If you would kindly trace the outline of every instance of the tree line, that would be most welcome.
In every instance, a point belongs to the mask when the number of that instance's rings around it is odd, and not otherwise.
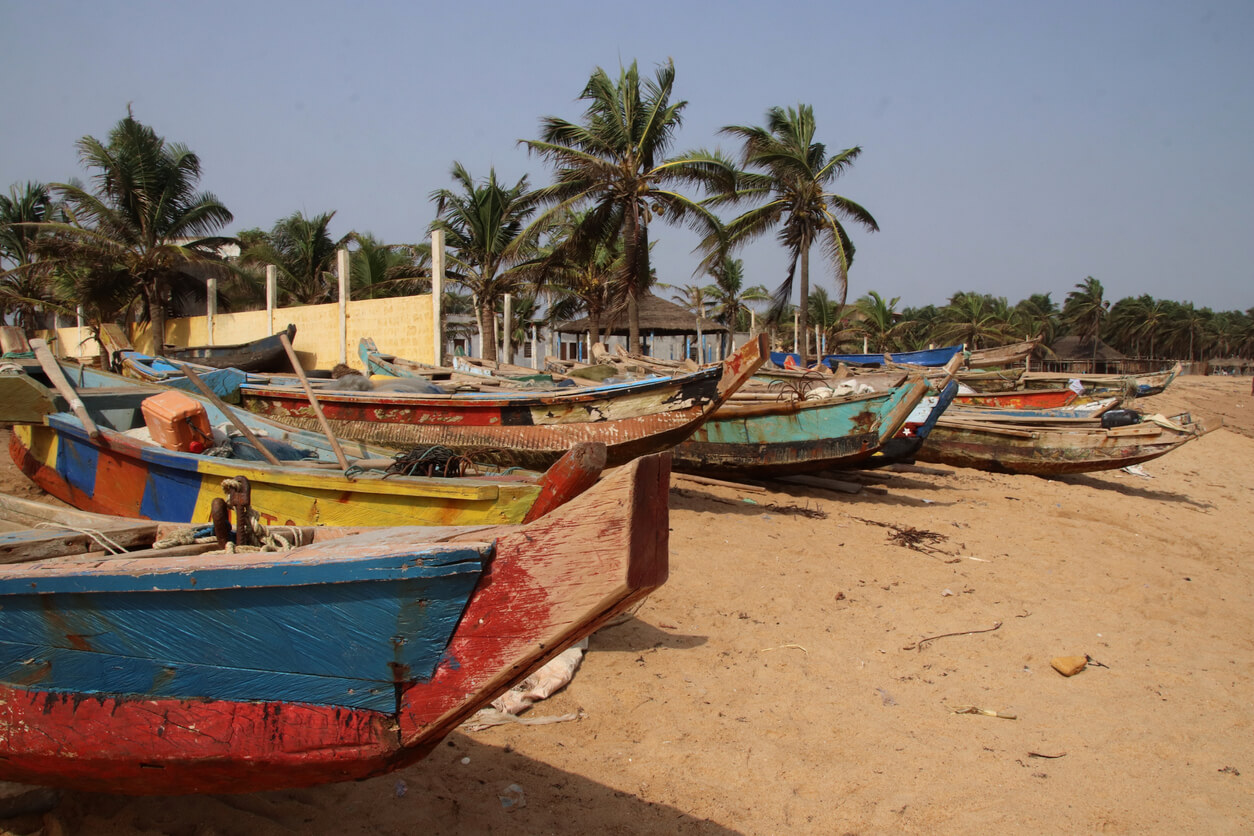
[[[1147,297],[1106,302],[1099,280],[1087,278],[1059,305],[1040,293],[1011,306],[1002,298],[960,291],[941,307],[904,308],[872,291],[848,304],[848,272],[856,252],[847,225],[875,232],[879,224],[866,208],[833,190],[835,182],[861,155],[858,145],[830,153],[819,140],[812,107],[770,107],[762,125],[728,125],[719,132],[737,145],[736,155],[699,148],[672,154],[687,102],[674,99],[675,66],[669,61],[644,77],[634,62],[614,75],[595,69],[579,96],[585,108],[576,120],[546,115],[535,139],[519,139],[521,145],[552,168],[551,182],[534,188],[526,175],[511,183],[492,170],[477,178],[459,161],[450,166],[451,185],[429,193],[436,215],[427,230],[444,232],[450,288],[443,309],[474,314],[485,358],[496,359],[502,298],[513,293],[519,323],[562,321],[583,313],[598,334],[625,320],[632,352],[641,350],[638,302],[658,281],[650,260],[651,228],[661,223],[687,226],[700,236],[695,274],[710,282],[670,287],[678,303],[742,332],[757,315],[782,346],[803,334],[807,351],[901,350],[950,341],[984,346],[1070,333],[1100,337],[1126,353],[1195,359],[1206,356],[1249,355],[1254,348],[1254,311],[1220,313]],[[275,268],[279,304],[312,304],[336,299],[335,251],[351,249],[350,287],[354,299],[430,292],[431,254],[429,242],[390,244],[356,230],[336,240],[328,231],[335,213],[293,214],[270,227],[223,235],[234,216],[211,192],[198,190],[202,174],[197,154],[139,122],[129,110],[103,141],[86,135],[76,145],[90,182],[14,184],[0,204],[0,314],[30,331],[46,324],[47,314],[83,311],[89,323],[146,321],[161,335],[168,317],[203,312],[208,276],[216,277],[219,310],[242,310],[264,306],[265,269]],[[783,249],[778,287],[746,286],[739,248],[772,233]],[[836,291],[811,286],[811,254],[816,253]],[[795,285],[806,305],[791,305]]]

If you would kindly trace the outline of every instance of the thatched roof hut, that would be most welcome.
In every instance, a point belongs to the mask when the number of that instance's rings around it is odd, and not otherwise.
[[[698,317],[677,305],[647,292],[639,299],[639,317],[641,333],[647,335],[666,336],[696,334],[698,330]],[[562,323],[555,330],[564,333],[586,333],[591,325],[587,317]],[[611,335],[627,336],[629,328],[628,318],[625,311],[616,318],[610,330]],[[700,332],[710,334],[728,331],[725,326],[711,319],[700,318]],[[607,327],[604,321],[601,325],[602,332]]]

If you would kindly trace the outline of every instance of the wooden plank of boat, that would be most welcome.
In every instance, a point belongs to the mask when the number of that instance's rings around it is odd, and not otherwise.
[[[1049,476],[1115,469],[1152,460],[1200,436],[1212,428],[1192,421],[1189,416],[1183,415],[1155,424],[1157,432],[1110,430],[1095,428],[1041,428],[1023,437],[984,422],[939,423],[918,452],[918,460],[995,472]]]
[[[162,353],[171,359],[193,362],[217,368],[234,368],[242,371],[263,372],[282,372],[291,370],[286,353],[278,339],[279,333],[250,342],[232,345],[210,346],[193,346],[181,348],[167,347]],[[296,325],[289,324],[282,334],[286,334],[289,340],[295,339]]]
[[[767,344],[763,334],[718,366],[681,376],[543,392],[505,392],[431,395],[405,393],[320,391],[319,401],[337,437],[401,448],[432,444],[491,457],[498,463],[537,468],[547,467],[579,441],[600,441],[607,445],[607,466],[617,466],[637,456],[669,448],[686,438],[752,376],[764,358]],[[306,402],[288,387],[246,385],[240,390],[245,408],[306,429],[316,425]]]
[[[94,544],[106,544],[122,549],[152,544],[159,528],[157,523],[135,521],[52,506],[31,500],[0,494],[0,522],[5,530],[0,530],[0,564],[40,559],[79,552]]]
[[[153,390],[132,386],[116,390],[84,389],[81,394],[92,413],[107,424],[99,441],[90,438],[72,413],[48,415],[45,425],[18,425],[11,432],[10,453],[18,468],[50,494],[80,509],[123,516],[178,521],[206,520],[213,500],[221,496],[221,480],[243,474],[252,485],[253,505],[265,524],[387,525],[508,523],[523,521],[546,487],[567,500],[583,481],[560,468],[549,473],[521,472],[511,475],[483,470],[482,475],[451,478],[416,476],[388,476],[376,469],[350,478],[342,473],[314,470],[289,461],[278,467],[261,462],[171,451],[129,436],[118,430],[142,425],[139,405]],[[236,409],[233,414],[285,455],[311,452],[328,461],[331,456],[326,441],[313,434],[277,424]],[[389,459],[385,450],[355,443],[348,452],[358,459]],[[205,404],[212,424],[225,422],[219,408]],[[577,444],[564,454],[578,459]],[[104,382],[117,377],[97,372]]]
[[[463,529],[319,530],[316,542],[290,552],[205,555],[189,560],[125,555],[86,563],[62,557],[0,570],[0,780],[124,794],[236,793],[291,788],[371,777],[415,763],[481,706],[664,583],[668,574],[667,467],[665,455],[636,460],[591,489],[581,500],[528,525]]]

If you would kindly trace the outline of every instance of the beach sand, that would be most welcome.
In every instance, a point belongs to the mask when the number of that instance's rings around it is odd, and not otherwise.
[[[1236,833],[1254,828],[1254,406],[1248,378],[1184,378],[1138,408],[1224,418],[1227,426],[1143,466],[1148,478],[1119,471],[1050,479],[942,468],[948,475],[901,473],[851,477],[869,486],[856,496],[799,488],[761,494],[674,480],[671,495],[671,579],[629,621],[598,632],[572,685],[532,710],[538,716],[585,712],[578,722],[459,731],[417,766],[365,782],[249,795],[137,799],[68,792],[54,813],[1,823],[15,833],[184,835],[542,833],[670,834],[1083,832]],[[1052,657],[1080,655],[1096,661],[1071,679],[1051,670]],[[35,495],[5,457],[0,489]],[[513,783],[521,787],[526,806],[504,807],[500,798]],[[921,552],[899,543],[903,528],[931,547]],[[953,712],[967,705],[1011,715],[1014,719]]]

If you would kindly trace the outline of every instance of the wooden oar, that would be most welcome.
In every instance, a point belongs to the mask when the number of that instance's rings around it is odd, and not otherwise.
[[[205,396],[258,451],[270,464],[280,466],[280,462],[273,454],[238,417],[230,407],[221,400],[190,366],[183,364],[175,363],[200,392]]]
[[[31,348],[44,371],[55,388],[67,401],[71,409],[80,420],[91,438],[95,440],[101,436],[100,431],[88,413],[82,400],[66,378],[59,364],[48,348],[46,342],[39,338],[32,338],[29,342]]]
[[[350,465],[339,443],[334,436],[332,431],[313,390],[288,338],[286,333],[280,333],[279,338],[288,356],[294,371],[302,385],[318,420],[342,469],[347,470]]]

